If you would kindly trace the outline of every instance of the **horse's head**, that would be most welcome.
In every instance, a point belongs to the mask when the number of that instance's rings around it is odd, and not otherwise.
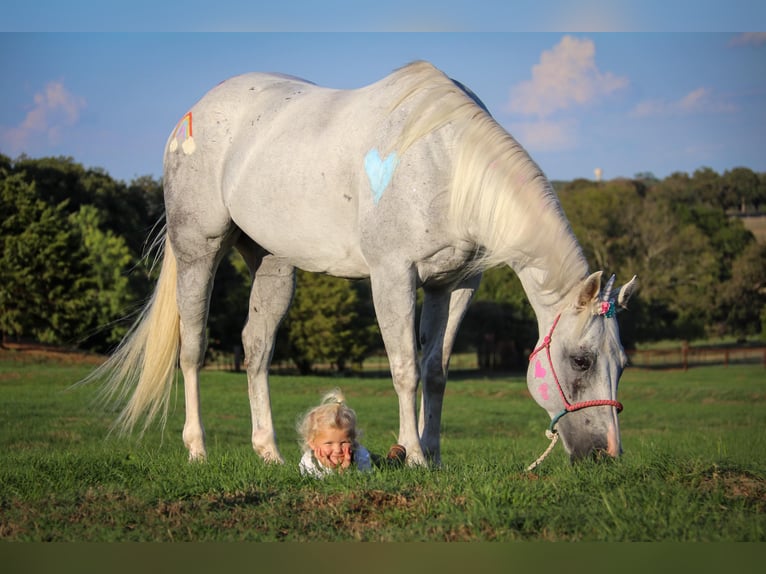
[[[542,334],[535,350],[530,357],[527,379],[528,387],[533,397],[550,415],[552,430],[557,431],[572,461],[594,454],[603,453],[615,457],[620,456],[621,448],[618,413],[623,407],[617,400],[618,382],[627,360],[619,336],[616,311],[625,307],[637,284],[635,277],[619,289],[612,291],[614,276],[601,291],[601,272],[596,272],[583,281],[576,289],[572,300],[555,318],[547,331]]]

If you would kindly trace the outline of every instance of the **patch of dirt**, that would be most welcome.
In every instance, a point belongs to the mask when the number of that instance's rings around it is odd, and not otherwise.
[[[701,485],[702,489],[710,491],[721,488],[724,494],[727,498],[738,499],[744,499],[758,507],[762,511],[766,511],[766,480],[748,473],[725,470],[713,469],[708,475],[703,478]]]
[[[388,508],[397,508],[406,509],[413,505],[404,495],[397,493],[390,493],[378,490],[373,490],[359,493],[354,492],[324,496],[317,494],[307,503],[313,508],[323,507],[340,513],[351,512],[359,516],[360,514],[366,516]]]
[[[5,361],[26,364],[53,363],[74,365],[79,364],[94,365],[101,364],[105,358],[101,355],[80,350],[38,343],[22,343],[8,342],[0,346],[0,361]]]
[[[388,492],[380,490],[371,490],[367,491],[327,494],[317,493],[304,499],[296,504],[295,510],[306,517],[310,521],[312,516],[320,515],[332,517],[334,528],[347,534],[356,540],[386,542],[387,538],[386,528],[393,516],[417,514],[422,515],[431,512],[432,496],[416,491],[405,494]],[[464,506],[466,501],[458,498],[454,501],[456,506]],[[455,533],[455,539],[463,539],[461,533]]]

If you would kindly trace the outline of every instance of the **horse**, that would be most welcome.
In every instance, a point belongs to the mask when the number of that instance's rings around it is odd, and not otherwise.
[[[515,271],[534,311],[541,336],[527,372],[528,389],[536,402],[548,412],[572,461],[597,453],[620,456],[618,381],[626,362],[614,313],[627,305],[637,278],[618,289],[601,288],[602,271],[589,272],[587,261],[548,179],[524,149],[494,118],[471,90],[427,62],[416,61],[365,87],[347,90],[330,89],[289,75],[252,73],[230,78],[209,91],[182,118],[169,135],[164,153],[165,226],[160,237],[162,265],[155,290],[127,336],[95,374],[103,379],[105,396],[122,404],[114,426],[127,433],[158,418],[165,424],[170,393],[179,366],[184,384],[185,414],[182,437],[190,462],[207,458],[205,431],[200,412],[199,374],[206,349],[205,329],[215,272],[222,258],[235,247],[246,261],[252,282],[247,318],[242,333],[251,413],[253,450],[266,462],[283,463],[274,431],[268,377],[276,333],[294,294],[296,268],[351,279],[369,278],[376,315],[398,401],[398,442],[406,448],[408,466],[441,465],[440,426],[450,356],[458,328],[486,269],[507,264]],[[416,290],[423,289],[420,323],[416,333]]]

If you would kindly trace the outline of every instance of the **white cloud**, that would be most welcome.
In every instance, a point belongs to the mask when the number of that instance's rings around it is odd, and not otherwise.
[[[671,101],[662,99],[646,100],[636,105],[630,114],[635,117],[642,118],[657,116],[680,115],[707,113],[730,113],[738,111],[736,106],[718,97],[709,88],[701,87],[694,90],[677,100]]]
[[[509,131],[518,142],[529,152],[543,152],[560,151],[574,148],[576,143],[577,123],[572,120],[565,120],[555,121],[543,119],[533,121],[516,123],[509,126]]]
[[[76,124],[80,117],[80,113],[86,104],[84,99],[69,92],[61,82],[49,82],[42,91],[34,95],[32,106],[21,123],[15,127],[4,129],[0,133],[0,140],[4,147],[10,148],[10,153],[18,153],[24,151],[29,151],[29,146],[44,144],[56,144],[61,141],[62,135],[65,128]]]
[[[750,45],[754,45],[758,46],[766,44],[766,32],[745,32],[735,36],[731,41],[729,45],[735,46]]]
[[[542,53],[539,62],[532,69],[532,78],[517,85],[512,88],[507,108],[509,112],[542,118],[548,117],[555,112],[569,108],[575,105],[586,105],[612,93],[628,85],[628,78],[600,71],[595,62],[595,46],[592,40],[565,36],[553,49]]]
[[[540,31],[559,31],[564,30],[586,32],[631,32],[640,31],[646,24],[646,19],[642,13],[641,9],[636,7],[637,3],[628,1],[579,0],[575,2],[555,2],[551,3],[539,2],[535,4],[535,12],[542,11],[544,15],[544,21],[540,25]]]

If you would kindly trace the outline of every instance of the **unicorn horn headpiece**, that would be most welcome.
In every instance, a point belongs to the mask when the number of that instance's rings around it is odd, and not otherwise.
[[[615,316],[615,301],[611,296],[612,290],[615,280],[615,274],[612,274],[603,290],[602,291],[600,304],[598,310],[598,314],[609,318]]]

